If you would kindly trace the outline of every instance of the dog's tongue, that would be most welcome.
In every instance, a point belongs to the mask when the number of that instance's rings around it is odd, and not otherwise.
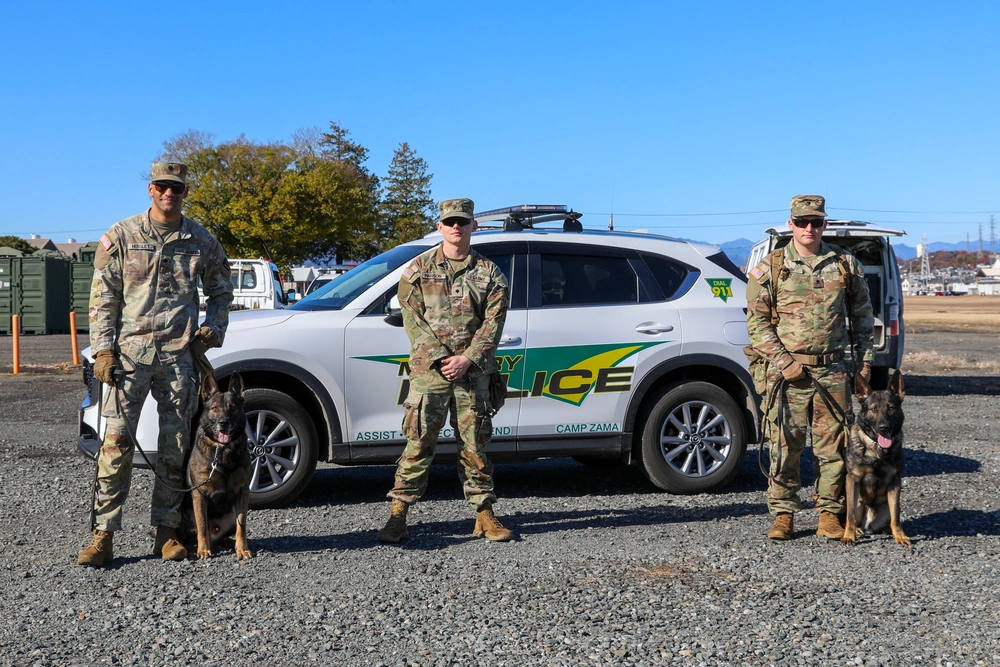
[[[885,435],[877,434],[877,443],[880,448],[886,449],[891,447],[892,443],[892,439],[884,436]]]
[[[220,443],[225,444],[229,442],[230,437],[228,433],[223,431],[219,431],[217,435],[217,441]],[[880,440],[880,447],[881,445],[881,440],[882,436],[879,436]]]

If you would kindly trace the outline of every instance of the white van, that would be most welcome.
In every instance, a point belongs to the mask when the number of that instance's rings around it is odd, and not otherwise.
[[[232,310],[259,309],[284,309],[287,305],[287,296],[283,290],[278,269],[275,264],[262,258],[256,259],[231,259],[230,264],[234,295]],[[202,292],[199,296],[201,309],[205,308],[207,299]],[[199,277],[199,291],[201,291],[201,282]]]

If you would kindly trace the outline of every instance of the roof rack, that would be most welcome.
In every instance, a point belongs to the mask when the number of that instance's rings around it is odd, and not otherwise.
[[[563,223],[563,232],[583,232],[583,227],[579,220],[583,214],[572,211],[565,205],[521,205],[490,210],[473,214],[478,224],[500,221],[504,231],[509,232],[522,231],[526,228],[533,228],[540,223],[559,221]]]

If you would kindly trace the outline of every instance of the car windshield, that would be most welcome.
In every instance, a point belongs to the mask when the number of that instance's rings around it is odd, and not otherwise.
[[[340,310],[388,274],[426,250],[429,246],[413,245],[399,246],[377,256],[339,276],[290,307],[291,310]]]

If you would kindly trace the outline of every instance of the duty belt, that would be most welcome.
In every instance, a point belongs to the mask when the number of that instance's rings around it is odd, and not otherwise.
[[[844,359],[844,351],[836,351],[822,355],[809,355],[789,352],[789,355],[796,361],[804,365],[811,366],[824,366],[834,364]]]

